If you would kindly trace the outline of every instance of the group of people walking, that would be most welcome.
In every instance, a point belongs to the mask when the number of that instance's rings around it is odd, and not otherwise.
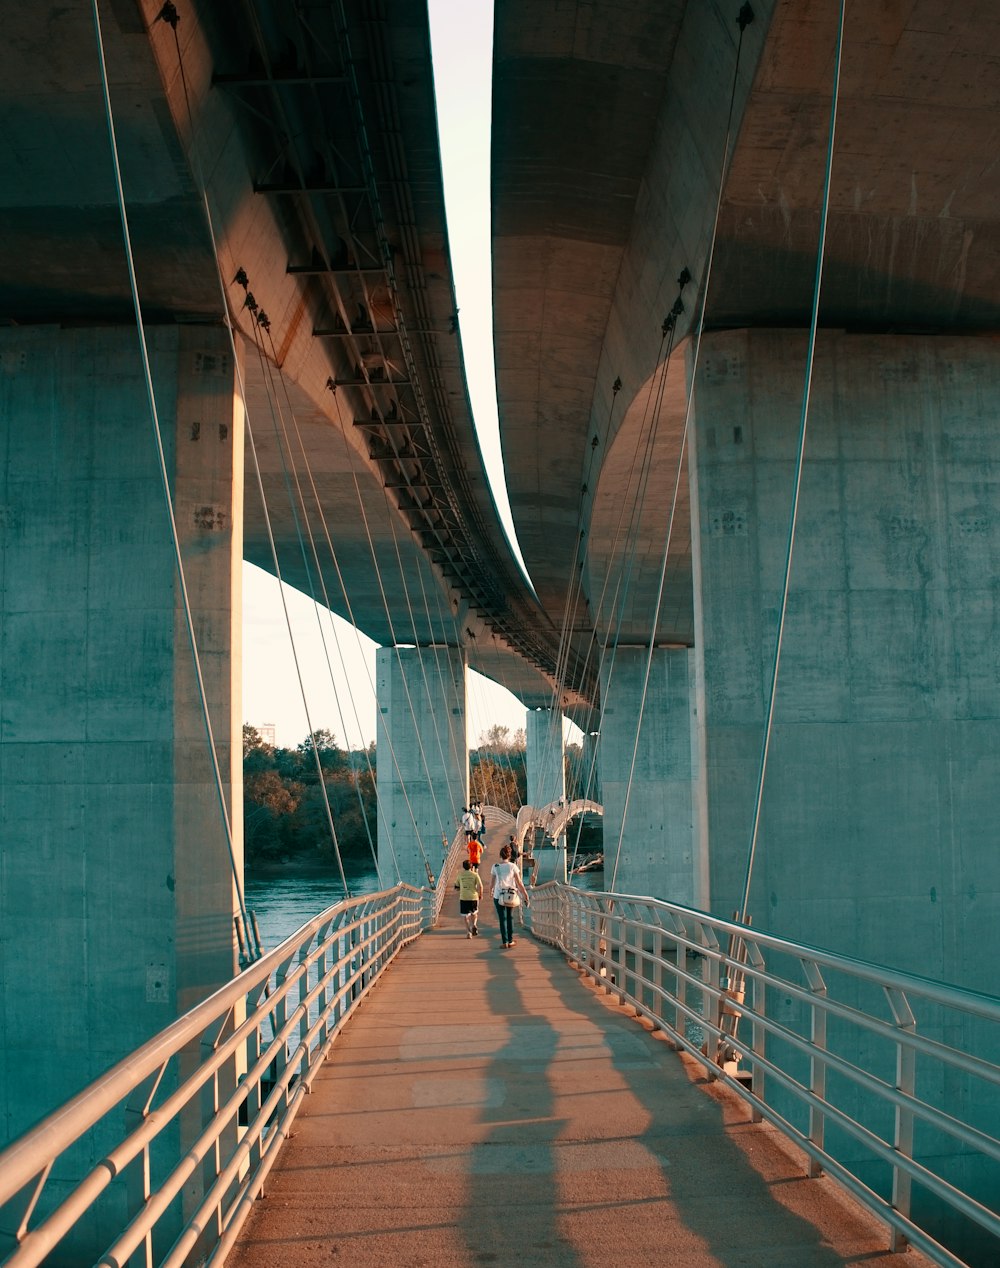
[[[479,869],[484,850],[485,819],[481,807],[475,802],[469,809],[463,808],[462,824],[466,832],[467,857],[464,861],[455,886],[459,891],[460,909],[465,921],[468,939],[479,936],[478,921],[479,901],[485,891]],[[491,867],[492,895],[497,914],[501,938],[501,949],[506,950],[514,944],[513,929],[513,912],[522,905],[530,906],[529,897],[516,862],[518,852],[514,837],[510,837],[509,842],[500,849],[500,860]]]

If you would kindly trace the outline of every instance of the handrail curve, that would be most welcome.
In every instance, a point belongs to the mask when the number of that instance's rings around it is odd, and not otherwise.
[[[1000,1259],[1000,1063],[1000,998],[789,940],[690,908],[644,896],[590,891],[551,882],[532,892],[532,932],[557,948],[588,977],[637,1012],[749,1104],[753,1121],[768,1120],[806,1154],[811,1176],[827,1172],[888,1225],[894,1251],[912,1243],[939,1264],[961,1267],[966,1245],[979,1263],[986,1244]],[[877,1166],[885,1168],[886,1184],[871,1179]],[[964,1082],[960,1098],[951,1092],[959,1078]],[[836,1129],[836,1143],[827,1141],[827,1128]]]
[[[456,833],[432,890],[405,884],[335,904],[307,922],[291,936],[118,1063],[0,1152],[0,1263],[16,1268],[36,1266],[56,1251],[104,1266],[185,1264],[196,1251],[198,1262],[219,1262],[272,1165],[275,1152],[333,1041],[400,949],[437,922],[456,861],[464,848],[464,833]],[[95,1159],[82,1176],[66,1159],[89,1139]],[[105,1226],[97,1249],[81,1240],[83,1222]],[[179,1197],[183,1190],[185,1217],[178,1218]],[[54,1178],[60,1191],[49,1199]]]

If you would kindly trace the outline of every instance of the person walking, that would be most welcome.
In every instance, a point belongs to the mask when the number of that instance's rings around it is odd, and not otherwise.
[[[463,870],[458,876],[454,887],[459,890],[460,904],[460,911],[465,921],[467,930],[467,938],[478,937],[478,915],[479,899],[483,892],[483,883],[478,873],[467,858],[463,863]]]
[[[478,873],[483,851],[483,847],[477,837],[467,837],[467,843],[468,861],[472,868]]]
[[[513,908],[521,904],[522,896],[525,905],[530,907],[530,901],[518,869],[510,860],[510,849],[505,844],[500,850],[500,861],[492,866],[491,873],[493,882],[492,895],[496,908],[501,938],[501,949],[507,949],[514,944],[512,925]]]

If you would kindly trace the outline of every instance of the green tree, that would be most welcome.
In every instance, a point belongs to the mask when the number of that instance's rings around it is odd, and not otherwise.
[[[376,821],[376,789],[374,775],[374,747],[350,753],[340,749],[331,730],[320,729],[292,750],[262,743],[258,730],[246,724],[243,729],[245,838],[248,859],[287,858],[316,853],[333,854],[334,847],[329,825],[332,816],[341,854],[370,856]],[[318,775],[313,739],[320,758],[322,782]]]

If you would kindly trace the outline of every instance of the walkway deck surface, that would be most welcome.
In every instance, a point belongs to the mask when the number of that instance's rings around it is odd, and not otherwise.
[[[228,1261],[229,1268],[311,1268],[315,1265],[478,1268],[484,1265],[544,1266],[675,1265],[679,1268],[725,1265],[798,1268],[856,1263],[914,1268],[929,1261],[911,1250],[904,1259],[888,1254],[888,1231],[827,1180],[805,1179],[803,1159],[769,1128],[752,1124],[739,1098],[706,1081],[700,1068],[578,975],[558,953],[518,931],[515,947],[501,951],[491,901],[483,905],[482,936],[468,941],[454,899],[448,901],[439,927],[402,952],[341,1036],[296,1121],[291,1138]]]

